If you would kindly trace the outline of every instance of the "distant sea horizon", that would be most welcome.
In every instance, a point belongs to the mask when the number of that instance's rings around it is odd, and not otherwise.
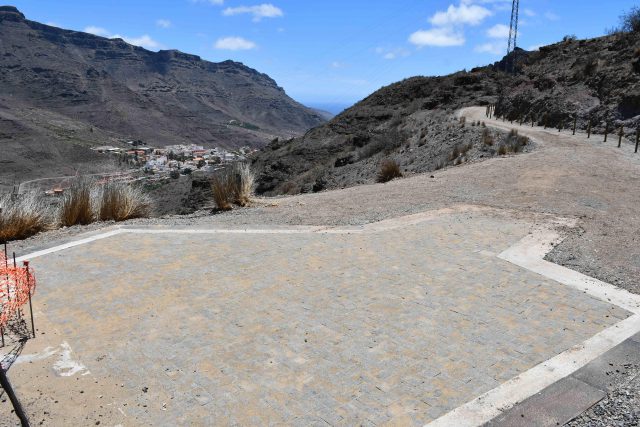
[[[329,112],[335,115],[339,114],[346,109],[352,106],[354,104],[346,103],[333,103],[311,102],[303,102],[303,104],[311,108],[312,108]]]

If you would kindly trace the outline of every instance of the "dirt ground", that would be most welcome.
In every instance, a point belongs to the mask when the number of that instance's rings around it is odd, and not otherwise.
[[[640,153],[634,154],[632,141],[623,141],[622,149],[617,148],[617,137],[612,137],[604,144],[602,135],[594,135],[588,140],[584,134],[573,136],[567,131],[546,130],[485,119],[485,108],[470,108],[463,111],[467,118],[486,121],[487,125],[508,129],[515,128],[535,141],[539,147],[534,152],[491,159],[397,180],[384,184],[366,185],[319,193],[280,198],[258,199],[251,208],[216,215],[203,211],[193,215],[139,220],[130,223],[176,225],[217,225],[238,226],[254,224],[273,225],[337,225],[364,224],[388,218],[461,204],[472,204],[513,210],[515,214],[527,218],[551,215],[578,219],[578,227],[567,231],[568,238],[549,255],[550,260],[636,293],[640,293]],[[20,254],[54,240],[64,239],[89,230],[85,228],[72,228],[43,234],[9,246]]]

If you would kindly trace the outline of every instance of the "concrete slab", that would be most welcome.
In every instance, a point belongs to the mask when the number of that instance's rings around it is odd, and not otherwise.
[[[542,427],[561,426],[582,413],[604,397],[606,393],[574,378],[570,377],[554,384],[540,393],[524,401],[515,408],[486,424],[486,427]]]
[[[613,384],[620,384],[620,380],[626,377],[627,365],[632,364],[640,364],[640,342],[630,339],[625,341],[579,370],[572,374],[573,377],[606,392],[611,390]]]

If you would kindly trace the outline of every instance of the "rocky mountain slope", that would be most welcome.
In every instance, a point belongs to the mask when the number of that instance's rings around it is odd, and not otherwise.
[[[277,136],[288,137],[301,134],[308,129],[325,121],[318,113],[294,101],[268,76],[236,62],[211,63],[196,56],[172,50],[151,52],[118,39],[108,39],[85,33],[65,30],[27,20],[15,7],[1,6],[0,11],[0,152],[0,179],[5,181],[14,175],[21,179],[55,173],[68,173],[71,165],[92,164],[96,159],[86,147],[139,139],[155,146],[183,143],[232,147],[247,145],[260,146]]]
[[[503,71],[513,61],[510,57],[492,65],[441,77],[414,77],[381,89],[323,125],[308,132],[303,137],[271,143],[253,160],[258,176],[258,191],[268,195],[315,191],[375,181],[379,164],[386,158],[394,158],[406,172],[425,172],[468,160],[465,156],[451,157],[454,151],[482,139],[482,127],[456,126],[451,114],[458,108],[475,105],[497,104],[497,113],[515,120],[520,118],[542,124],[546,121],[549,126],[573,127],[573,117],[577,116],[579,128],[585,129],[591,119],[594,131],[604,132],[605,122],[610,122],[610,129],[624,125],[627,133],[631,135],[640,124],[640,32],[620,32],[609,36],[587,40],[576,40],[570,37],[557,44],[543,47],[534,52],[517,51],[517,72],[509,75]],[[494,155],[495,151],[485,150],[474,157]]]

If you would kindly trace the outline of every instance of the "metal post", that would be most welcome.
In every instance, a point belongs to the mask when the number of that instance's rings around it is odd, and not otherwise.
[[[609,130],[608,125],[608,121],[605,125],[605,131],[604,138],[604,142],[607,142],[608,134]]]
[[[573,131],[573,135],[577,134],[576,133],[577,121],[577,115],[575,115],[574,118]]]
[[[636,134],[636,138],[635,153],[638,153],[638,149],[640,144],[640,128],[638,128]]]
[[[34,322],[34,318],[32,306],[32,301],[31,294],[32,290],[30,286],[29,287],[28,294],[29,298],[29,302],[30,314],[32,329],[33,337],[35,340],[36,336]],[[29,262],[24,260],[23,264],[26,271],[27,282],[28,286],[30,283]]]
[[[589,119],[587,131],[588,134],[587,137],[589,139],[591,135],[592,127],[591,123],[591,119]]]
[[[29,422],[27,417],[16,395],[15,394],[4,369],[0,363],[0,385],[4,389],[12,404],[15,412],[17,416],[20,420],[22,427],[29,427]]]
[[[532,115],[531,122],[531,127],[534,127],[534,123],[535,119]]]

